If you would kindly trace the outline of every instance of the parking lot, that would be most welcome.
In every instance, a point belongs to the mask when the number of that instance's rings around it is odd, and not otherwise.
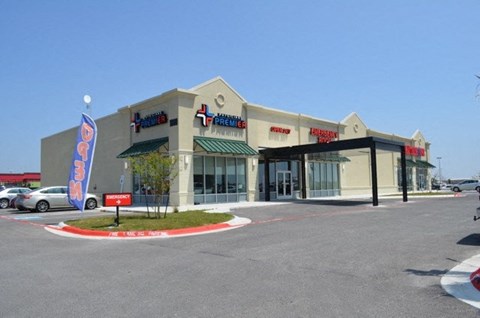
[[[44,213],[26,213],[0,209],[0,280],[1,286],[0,317],[59,317],[63,316],[84,317],[307,317],[442,317],[475,316],[478,310],[445,293],[440,284],[441,276],[462,261],[480,253],[480,222],[473,222],[473,215],[480,202],[475,192],[464,192],[461,197],[437,198],[410,198],[406,204],[399,199],[381,199],[379,207],[373,207],[370,200],[322,201],[303,201],[233,210],[235,215],[251,218],[252,223],[242,228],[220,233],[180,238],[125,241],[86,240],[56,236],[43,229],[43,225],[103,213],[98,210],[81,213],[77,211],[55,211]]]

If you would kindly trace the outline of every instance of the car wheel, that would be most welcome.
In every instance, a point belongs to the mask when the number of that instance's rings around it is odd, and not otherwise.
[[[0,208],[2,209],[6,209],[9,205],[9,200],[7,199],[4,199],[0,200]]]
[[[49,209],[49,205],[48,202],[44,201],[39,201],[36,205],[36,210],[39,212],[45,212]]]
[[[454,187],[452,190],[455,192],[460,192],[460,189],[458,187]]]
[[[96,208],[97,206],[97,201],[95,199],[91,198],[90,198],[86,200],[85,206],[86,208],[91,210]]]
[[[478,192],[480,192],[480,186],[478,186],[474,189]]]

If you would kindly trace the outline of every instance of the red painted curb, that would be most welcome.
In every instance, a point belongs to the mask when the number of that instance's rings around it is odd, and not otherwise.
[[[74,234],[86,236],[107,237],[116,237],[120,238],[133,237],[165,237],[181,235],[192,234],[196,233],[198,234],[209,231],[225,229],[231,227],[235,227],[227,223],[217,223],[219,224],[214,224],[197,227],[177,229],[167,230],[134,231],[106,231],[94,230],[82,229],[66,225],[58,229],[66,232]]]

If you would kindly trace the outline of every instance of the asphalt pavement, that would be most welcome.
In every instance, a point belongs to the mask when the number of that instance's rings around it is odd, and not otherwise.
[[[476,193],[466,193],[461,197],[435,198],[410,198],[407,204],[398,199],[380,199],[379,207],[373,207],[368,199],[305,201],[230,209],[236,216],[250,219],[251,223],[240,228],[206,235],[144,240],[91,240],[59,236],[45,230],[45,225],[54,225],[63,220],[106,213],[97,211],[89,212],[80,216],[78,211],[58,211],[43,213],[21,213],[0,209],[0,317],[7,317],[141,317],[461,317],[474,317],[479,312],[476,308],[457,299],[442,288],[441,278],[456,266],[480,253],[480,221],[473,223],[473,214],[480,203]]]

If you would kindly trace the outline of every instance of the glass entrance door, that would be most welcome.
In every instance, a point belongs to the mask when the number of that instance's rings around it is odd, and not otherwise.
[[[277,171],[276,183],[277,185],[277,199],[287,199],[292,198],[292,183],[291,172],[289,171]]]

